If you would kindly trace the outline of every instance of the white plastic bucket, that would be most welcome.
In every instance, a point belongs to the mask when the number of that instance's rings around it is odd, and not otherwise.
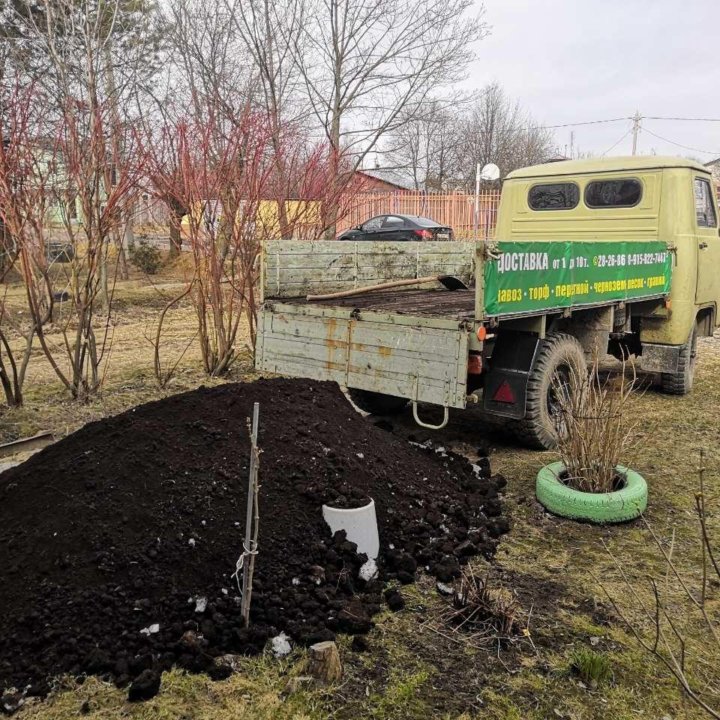
[[[348,540],[356,544],[358,548],[358,553],[363,553],[372,559],[376,559],[379,553],[379,535],[374,500],[371,499],[369,503],[363,507],[346,509],[333,508],[327,505],[322,506],[323,518],[330,528],[333,534],[339,530],[345,530]]]

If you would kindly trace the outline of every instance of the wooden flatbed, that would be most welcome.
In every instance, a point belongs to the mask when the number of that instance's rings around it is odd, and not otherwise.
[[[293,303],[299,305],[310,304],[316,306],[341,308],[427,317],[453,318],[459,320],[473,320],[475,307],[475,291],[473,287],[465,290],[429,289],[421,289],[385,291],[378,291],[350,297],[324,300],[314,300],[309,303],[305,298],[291,299]]]

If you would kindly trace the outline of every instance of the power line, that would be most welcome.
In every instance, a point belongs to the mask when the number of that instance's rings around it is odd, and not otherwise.
[[[720,118],[699,118],[677,117],[653,116],[644,116],[644,119],[666,121],[676,121],[699,122],[720,122]]]
[[[576,122],[548,125],[532,126],[528,129],[552,129],[592,125],[617,122],[628,120],[634,120],[633,116]],[[680,117],[658,116],[641,116],[640,119],[652,120],[669,121],[702,122],[720,122],[720,118],[702,118]]]
[[[631,117],[624,117],[620,118],[616,118],[580,122],[568,123],[552,125],[536,126],[531,127],[528,129],[550,129],[570,127],[617,122],[632,119]]]
[[[601,157],[603,157],[613,150],[616,146],[620,144],[631,132],[633,132],[634,127],[632,127],[626,131],[619,140],[609,147],[606,151],[601,154]]]
[[[659,139],[672,145],[674,145],[683,149],[710,155],[720,157],[720,151],[710,151],[684,145],[676,142],[667,138],[660,136],[644,127],[643,129],[644,131],[653,136]]]

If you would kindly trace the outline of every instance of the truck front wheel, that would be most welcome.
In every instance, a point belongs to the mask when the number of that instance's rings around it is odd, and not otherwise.
[[[576,338],[564,333],[551,333],[543,341],[538,351],[528,380],[526,396],[526,415],[522,420],[512,421],[508,424],[508,428],[525,446],[537,449],[549,449],[555,447],[557,440],[557,419],[559,412],[557,393],[558,386],[569,387],[572,372],[582,373],[586,372],[586,360],[582,347]]]
[[[349,388],[348,393],[353,403],[360,409],[370,414],[383,415],[390,415],[397,414],[405,408],[408,402],[407,399],[370,391],[367,391],[353,388]]]
[[[680,349],[678,367],[677,373],[661,373],[661,388],[664,393],[675,395],[687,395],[691,390],[693,385],[697,354],[697,327],[694,327],[689,339]]]

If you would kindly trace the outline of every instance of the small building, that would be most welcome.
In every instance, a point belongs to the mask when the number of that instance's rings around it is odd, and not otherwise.
[[[412,184],[395,171],[387,169],[375,168],[371,169],[356,170],[355,176],[362,188],[363,192],[392,193],[399,193],[414,192],[415,190]]]
[[[720,157],[704,164],[709,168],[716,183],[720,186]]]

